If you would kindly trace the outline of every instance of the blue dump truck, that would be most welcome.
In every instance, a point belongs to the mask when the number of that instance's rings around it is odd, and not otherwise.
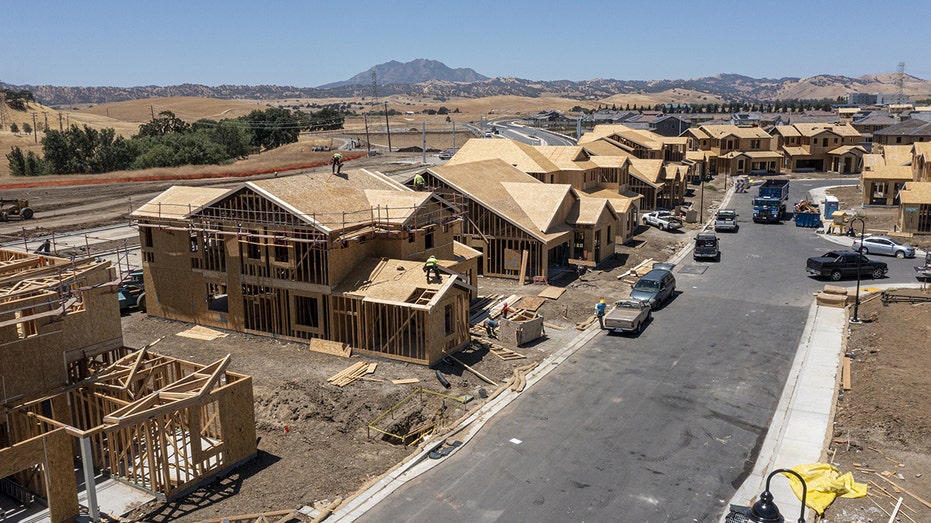
[[[789,180],[782,180],[770,179],[763,183],[759,188],[759,195],[752,200],[753,210],[753,221],[756,223],[780,223],[786,216],[786,204],[789,192]]]

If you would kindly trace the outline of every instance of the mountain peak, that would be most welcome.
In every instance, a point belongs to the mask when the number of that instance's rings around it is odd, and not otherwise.
[[[483,81],[489,79],[469,68],[459,68],[453,69],[438,61],[426,59],[417,59],[403,63],[394,60],[375,66],[344,81],[331,83],[319,87],[325,89],[353,85],[370,85],[374,71],[378,85],[389,85],[393,84],[406,85],[435,81],[466,83]]]

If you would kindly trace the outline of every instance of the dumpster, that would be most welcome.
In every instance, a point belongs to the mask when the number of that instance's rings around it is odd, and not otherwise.
[[[797,227],[807,227],[816,228],[821,226],[821,215],[817,212],[795,212],[795,222]]]
[[[825,197],[823,208],[824,216],[825,219],[832,219],[835,211],[837,211],[839,207],[839,201],[837,197],[829,195]]]

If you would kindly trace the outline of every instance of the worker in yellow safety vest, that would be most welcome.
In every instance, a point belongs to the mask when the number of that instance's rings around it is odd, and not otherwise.
[[[431,279],[431,271],[432,271],[436,279],[441,281],[442,279],[438,267],[438,261],[435,256],[431,255],[426,261],[424,265],[424,271],[427,277],[427,282],[429,283]]]
[[[333,155],[332,164],[332,174],[340,174],[341,168],[343,161],[343,157],[341,153],[338,152]]]

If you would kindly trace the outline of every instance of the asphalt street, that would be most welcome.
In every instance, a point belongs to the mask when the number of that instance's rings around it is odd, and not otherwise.
[[[655,314],[653,323],[637,338],[600,333],[545,378],[496,415],[470,442],[438,466],[411,480],[369,511],[358,521],[717,521],[735,491],[752,468],[780,395],[802,334],[813,293],[826,283],[806,276],[804,266],[806,257],[839,247],[811,229],[795,227],[790,221],[780,225],[754,224],[750,219],[750,194],[736,194],[729,206],[741,212],[739,233],[720,235],[723,254],[721,262],[694,262],[687,256],[677,269],[678,292],[674,300]],[[889,259],[891,279],[913,278],[912,260]],[[793,182],[790,201],[801,199],[813,187],[837,182]]]

